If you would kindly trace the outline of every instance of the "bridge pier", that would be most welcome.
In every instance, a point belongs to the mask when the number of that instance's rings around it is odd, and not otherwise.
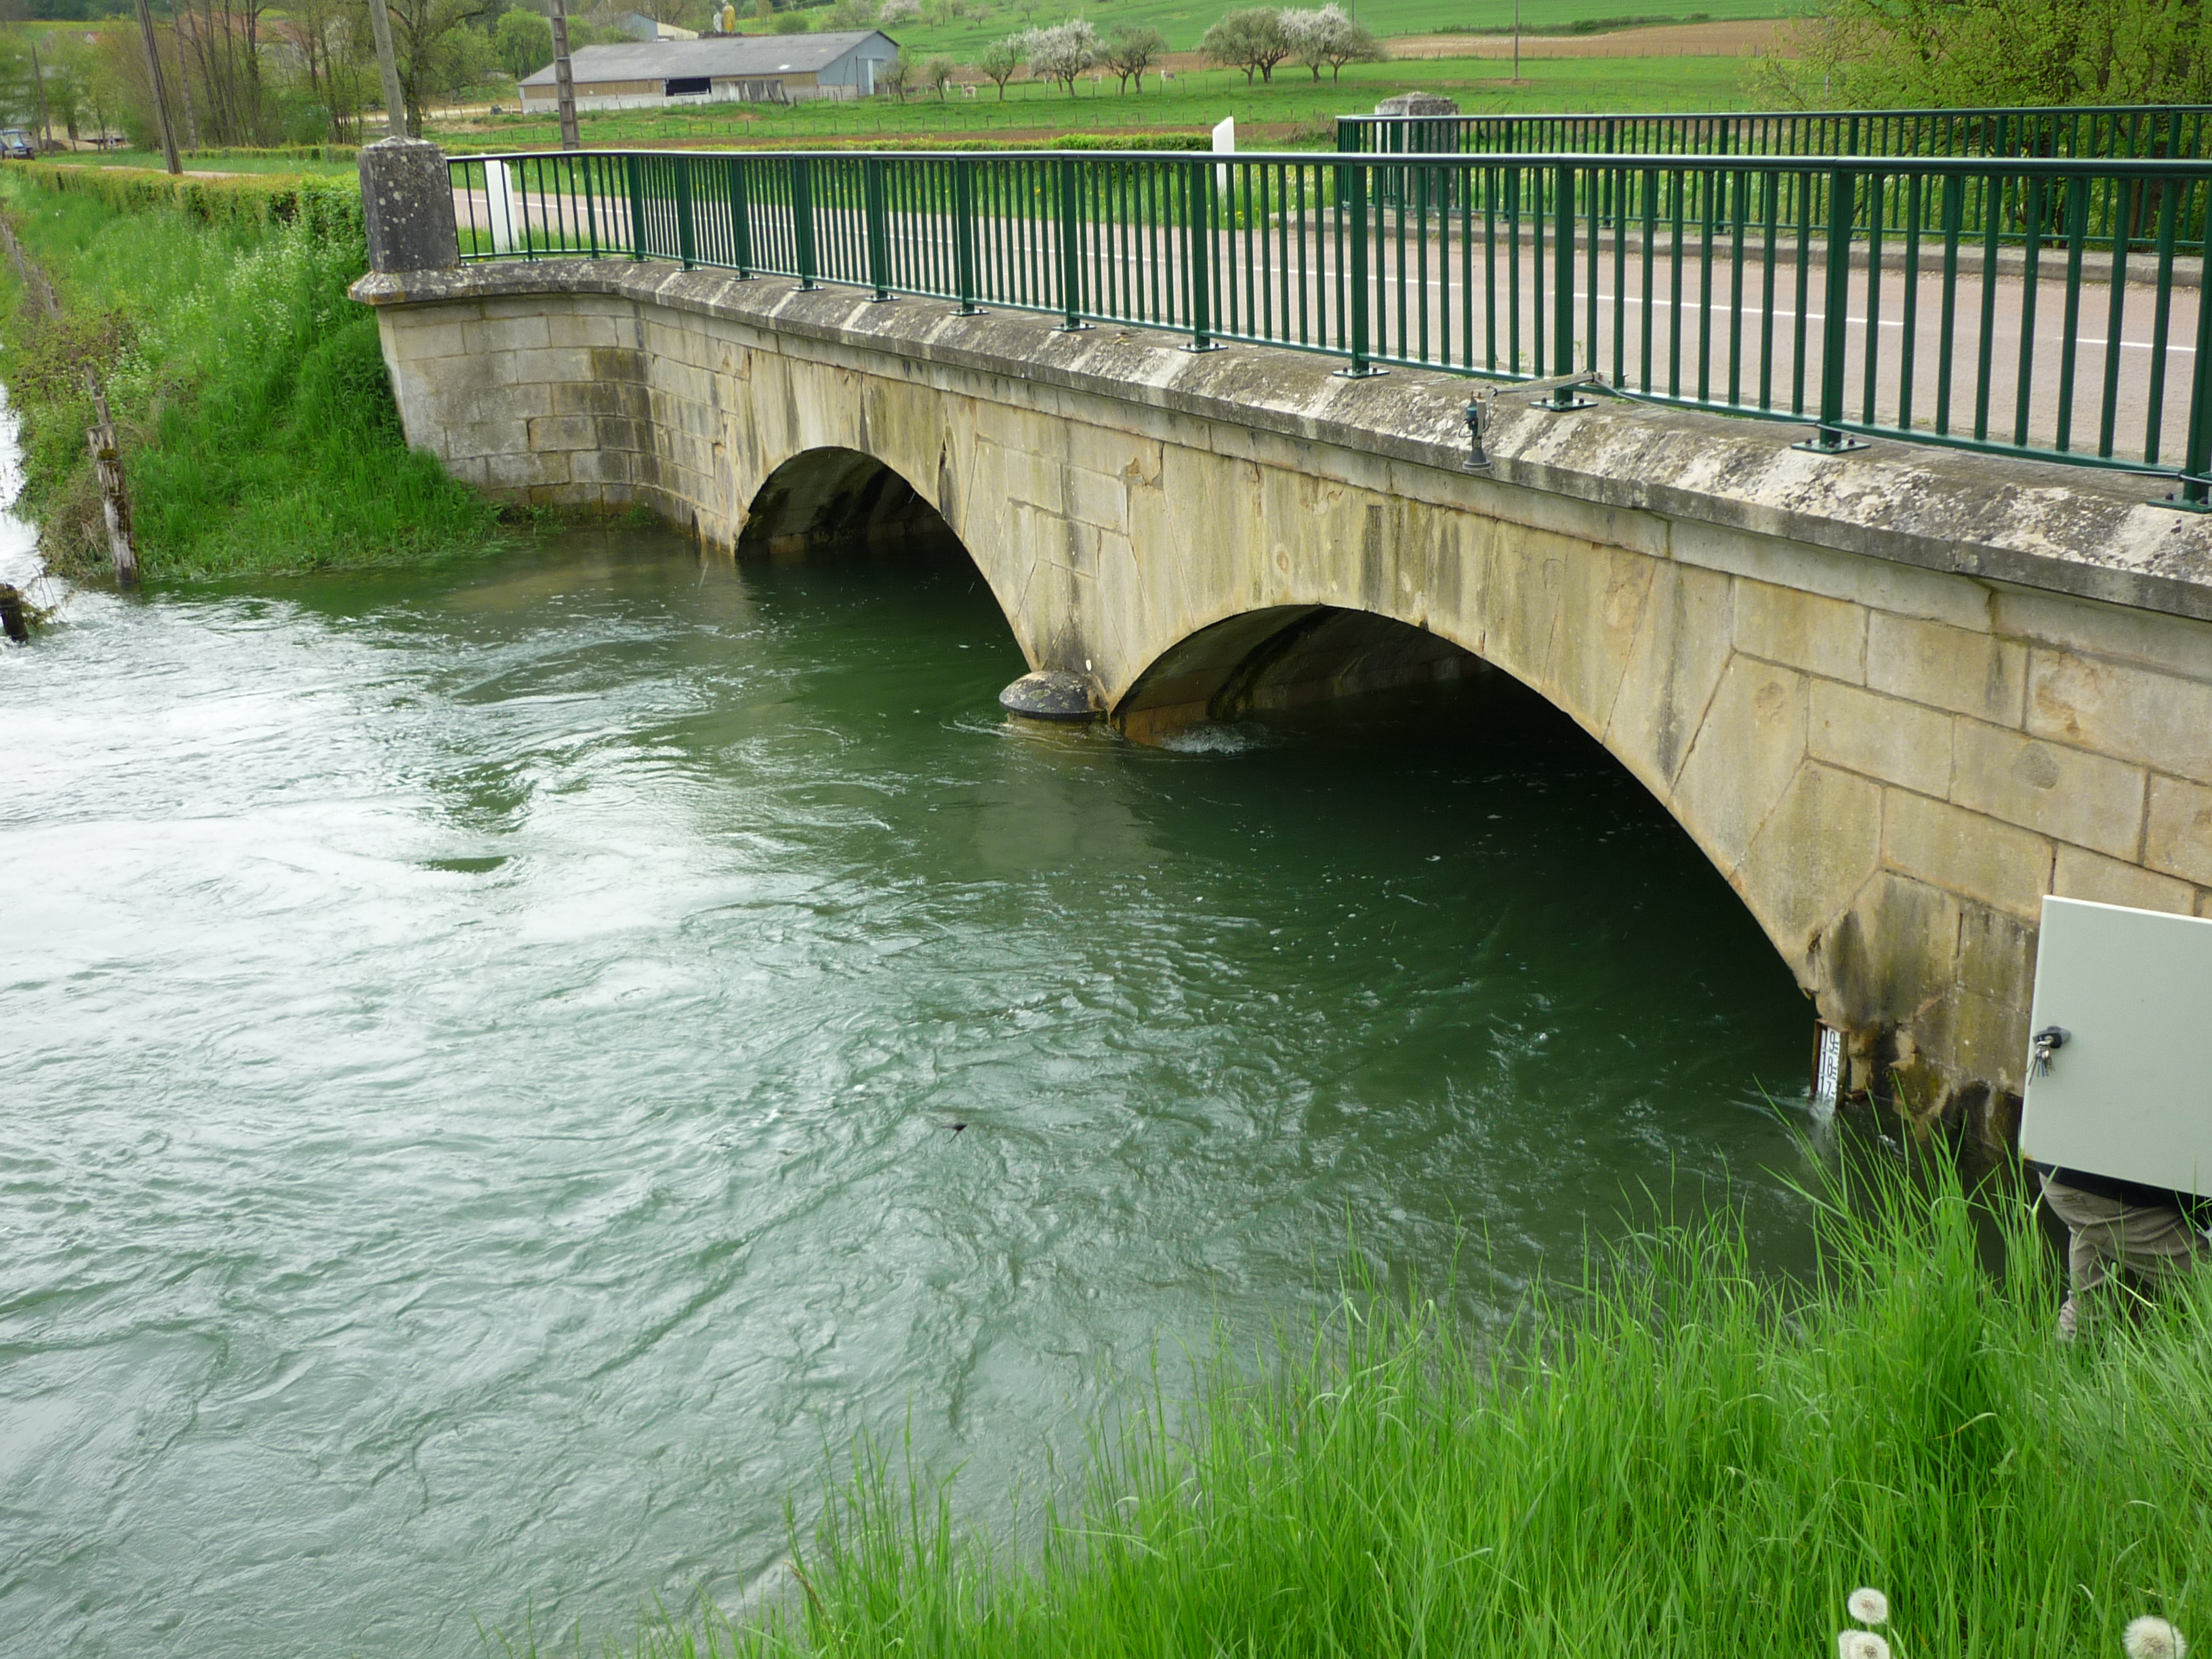
[[[375,307],[410,441],[437,452],[454,474],[504,498],[594,507],[643,502],[725,550],[787,556],[831,537],[957,537],[993,590],[1033,668],[1073,677],[1134,737],[1249,708],[1494,665],[1563,708],[1666,805],[1749,907],[1821,1016],[1849,1034],[1849,1085],[2006,1138],[2022,1075],[2037,916],[2045,892],[2212,915],[2212,523],[2154,507],[2147,480],[1885,444],[1840,459],[1792,453],[1794,429],[1613,403],[1565,416],[1497,398],[1486,475],[1465,471],[1467,381],[1402,369],[1376,381],[1338,379],[1325,359],[1243,347],[1194,356],[1171,337],[1115,326],[1069,336],[1040,316],[959,316],[953,307],[613,261],[556,260],[371,275],[355,291]]]

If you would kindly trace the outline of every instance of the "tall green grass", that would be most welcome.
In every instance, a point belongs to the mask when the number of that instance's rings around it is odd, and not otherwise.
[[[2212,1297],[2199,1296],[2067,1349],[2053,1340],[2054,1268],[2024,1204],[2000,1204],[2001,1273],[1979,1260],[1976,1216],[1954,1182],[1881,1172],[1838,1187],[1823,1206],[1820,1282],[1793,1287],[1759,1274],[1734,1216],[1651,1230],[1592,1253],[1578,1282],[1533,1293],[1511,1331],[1475,1340],[1434,1302],[1354,1295],[1328,1326],[1280,1349],[1263,1382],[1225,1364],[1206,1371],[1188,1413],[1152,1397],[1097,1450],[1079,1494],[996,1539],[957,1523],[947,1491],[865,1457],[794,1562],[786,1594],[742,1619],[644,1630],[639,1655],[1042,1656],[1485,1656],[1605,1659],[1834,1654],[1847,1593],[1862,1583],[1888,1591],[1894,1650],[1911,1659],[2116,1654],[2130,1619],[2156,1613],[2190,1632],[2212,1631]]]
[[[26,423],[26,512],[39,520],[48,559],[59,568],[97,569],[106,555],[82,434],[92,416],[81,374],[86,362],[99,368],[121,434],[143,567],[149,577],[202,577],[411,562],[480,549],[489,540],[497,510],[404,444],[370,313],[346,297],[346,287],[366,266],[357,234],[297,223],[197,223],[172,208],[123,211],[88,194],[53,191],[11,175],[0,181],[0,200],[29,252],[55,283],[65,310],[58,325],[36,313],[9,270],[0,374]]]

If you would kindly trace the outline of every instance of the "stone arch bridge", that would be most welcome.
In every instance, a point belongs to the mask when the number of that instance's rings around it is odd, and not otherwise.
[[[370,276],[356,294],[374,307],[410,440],[495,495],[589,507],[642,502],[719,550],[786,553],[840,537],[901,538],[949,527],[975,560],[1033,667],[1069,670],[1133,738],[1243,709],[1454,674],[1479,658],[1562,708],[1662,800],[1734,886],[1825,1018],[1847,1033],[1850,1082],[2006,1133],[2021,1079],[2039,905],[2051,891],[2212,916],[2212,523],[2152,504],[2153,486],[2123,476],[1881,444],[1842,458],[1793,452],[1787,428],[1608,402],[1571,415],[1539,410],[1524,387],[1492,399],[1487,471],[1468,470],[1468,382],[1415,372],[1347,380],[1324,358],[1250,347],[1194,356],[1169,337],[1107,326],[1070,333],[1035,315],[955,316],[949,307],[614,261],[549,260]]]

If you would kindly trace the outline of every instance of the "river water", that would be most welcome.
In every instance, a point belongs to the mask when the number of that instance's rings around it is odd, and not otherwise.
[[[647,1597],[735,1602],[781,1572],[787,1494],[805,1516],[831,1455],[860,1430],[911,1441],[977,1508],[1071,1455],[1119,1380],[1320,1307],[1354,1249],[1491,1316],[1654,1188],[1702,1203],[1730,1181],[1766,1261],[1802,1261],[1806,1218],[1787,1191],[1810,1013],[1737,900],[1642,790],[1558,716],[1497,679],[1200,731],[1173,750],[1006,720],[994,699],[1024,664],[965,562],[856,556],[733,568],[655,532],[586,532],[434,571],[72,600],[34,648],[0,653],[0,1654],[206,1656],[474,1653],[484,1627],[619,1632]]]

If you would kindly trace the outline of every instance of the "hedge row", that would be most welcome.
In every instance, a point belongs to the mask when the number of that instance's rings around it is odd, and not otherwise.
[[[264,226],[275,223],[304,223],[319,240],[361,237],[363,233],[359,185],[352,180],[295,175],[252,175],[213,179],[174,176],[150,169],[34,164],[23,171],[44,189],[94,196],[121,212],[173,209],[190,220],[211,225]]]

